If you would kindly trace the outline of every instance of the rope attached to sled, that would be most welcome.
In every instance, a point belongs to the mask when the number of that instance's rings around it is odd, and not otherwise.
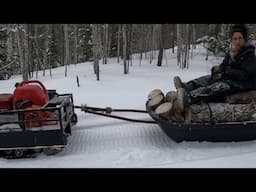
[[[75,108],[81,108],[81,107],[85,108],[89,110],[98,111],[104,112],[108,114],[112,113],[113,112],[129,112],[144,113],[148,113],[148,112],[144,110],[130,109],[114,109],[110,107],[102,108],[96,107],[92,107],[85,105],[81,106],[75,106]]]
[[[156,124],[156,122],[155,121],[151,121],[135,119],[128,118],[114,115],[109,114],[113,111],[120,112],[133,112],[146,113],[148,112],[143,110],[127,109],[113,109],[109,107],[103,108],[89,107],[85,105],[86,106],[75,106],[73,107],[78,108],[85,112],[90,113],[97,115],[113,118],[127,121],[141,123],[147,123]],[[102,112],[97,112],[100,111]],[[104,112],[106,113],[101,113]]]

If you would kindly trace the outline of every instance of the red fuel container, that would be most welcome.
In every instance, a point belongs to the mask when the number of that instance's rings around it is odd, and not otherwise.
[[[27,80],[29,81],[24,81],[20,83],[19,84],[16,88],[13,95],[13,104],[15,109],[15,103],[21,100],[24,101],[29,100],[27,101],[32,101],[34,105],[38,105],[41,106],[45,105],[48,100],[48,92],[44,86],[40,81],[34,80]]]
[[[11,110],[13,107],[13,96],[12,94],[4,93],[5,94],[0,94],[0,109],[4,109]]]

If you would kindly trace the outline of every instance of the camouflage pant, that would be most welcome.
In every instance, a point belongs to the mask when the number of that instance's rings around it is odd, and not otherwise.
[[[196,79],[194,79],[186,83],[184,83],[184,86],[187,92],[189,92],[193,90],[198,88],[207,86],[213,83],[214,83],[214,82],[211,77],[211,75],[205,75],[207,76],[203,76]]]
[[[250,89],[247,86],[241,83],[236,82],[236,83],[231,82],[231,80],[227,80],[213,81],[210,75],[206,75],[190,81],[186,83],[184,83],[184,87],[186,90],[189,96],[190,100],[190,104],[196,103],[200,101],[214,101],[223,100],[224,96],[228,94]]]

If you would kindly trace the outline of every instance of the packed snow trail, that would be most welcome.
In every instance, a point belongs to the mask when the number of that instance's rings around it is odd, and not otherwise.
[[[205,162],[210,161],[214,162],[214,159],[219,160],[232,159],[231,157],[237,156],[241,158],[241,156],[256,153],[256,141],[231,143],[191,142],[176,143],[167,137],[157,125],[153,125],[137,123],[130,123],[125,121],[110,119],[89,114],[85,115],[80,114],[78,118],[78,124],[74,127],[72,135],[69,139],[68,144],[64,150],[55,156],[47,156],[39,153],[38,157],[32,159],[2,160],[0,162],[1,167],[30,167],[53,168],[63,168],[67,167],[74,168],[85,167],[103,168],[107,167],[114,168],[133,168],[176,167],[191,167],[185,165],[192,165],[201,162],[198,166],[208,167],[209,166],[214,167],[214,164],[210,164],[206,165]],[[243,163],[239,161],[241,167],[250,165]],[[218,168],[222,164],[215,164]],[[227,161],[224,165],[227,165]]]
[[[176,167],[256,167],[256,141],[221,143],[201,142],[188,142],[176,143],[169,138],[161,129],[157,124],[151,124],[133,123],[121,120],[113,119],[83,112],[79,110],[75,110],[78,116],[78,123],[72,128],[72,134],[68,139],[68,143],[64,150],[56,155],[52,156],[47,156],[43,154],[38,154],[37,158],[25,159],[16,159],[8,160],[0,157],[0,167],[3,168],[142,168],[167,167],[169,168]],[[116,63],[116,59],[109,59],[108,65],[100,65],[101,80],[96,82],[96,78],[93,72],[93,66],[90,62],[73,65],[68,66],[68,77],[64,78],[64,67],[52,69],[52,80],[47,70],[44,77],[40,71],[38,79],[44,84],[47,89],[56,89],[58,93],[72,93],[74,98],[74,105],[86,105],[100,107],[127,108],[132,109],[145,110],[145,103],[147,99],[147,94],[152,90],[156,88],[160,89],[165,93],[174,89],[172,78],[178,74],[182,80],[187,81],[208,73],[212,65],[218,63],[215,57],[209,56],[208,61],[205,61],[205,50],[200,48],[194,51],[194,56],[190,63],[190,68],[182,70],[177,67],[176,58],[172,55],[171,50],[165,51],[168,58],[168,64],[161,67],[156,67],[156,60],[150,65],[148,60],[143,60],[140,66],[139,59],[133,58],[133,63],[127,76],[123,74],[123,65]],[[1,93],[12,93],[14,89],[14,84],[21,81],[21,76],[13,76],[10,80],[0,81],[0,87]],[[116,112],[112,114],[138,119],[152,120],[148,114],[132,113],[118,113]],[[76,77],[78,74],[80,82],[80,87],[76,87]]]

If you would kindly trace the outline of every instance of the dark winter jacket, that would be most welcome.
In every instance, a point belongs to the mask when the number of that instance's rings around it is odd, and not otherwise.
[[[232,58],[230,54],[227,54],[224,59],[220,66],[220,69],[223,74],[223,78],[235,83],[240,83],[249,87],[252,89],[256,89],[256,61],[255,50],[255,46],[252,45],[247,43],[243,46],[238,54]]]

